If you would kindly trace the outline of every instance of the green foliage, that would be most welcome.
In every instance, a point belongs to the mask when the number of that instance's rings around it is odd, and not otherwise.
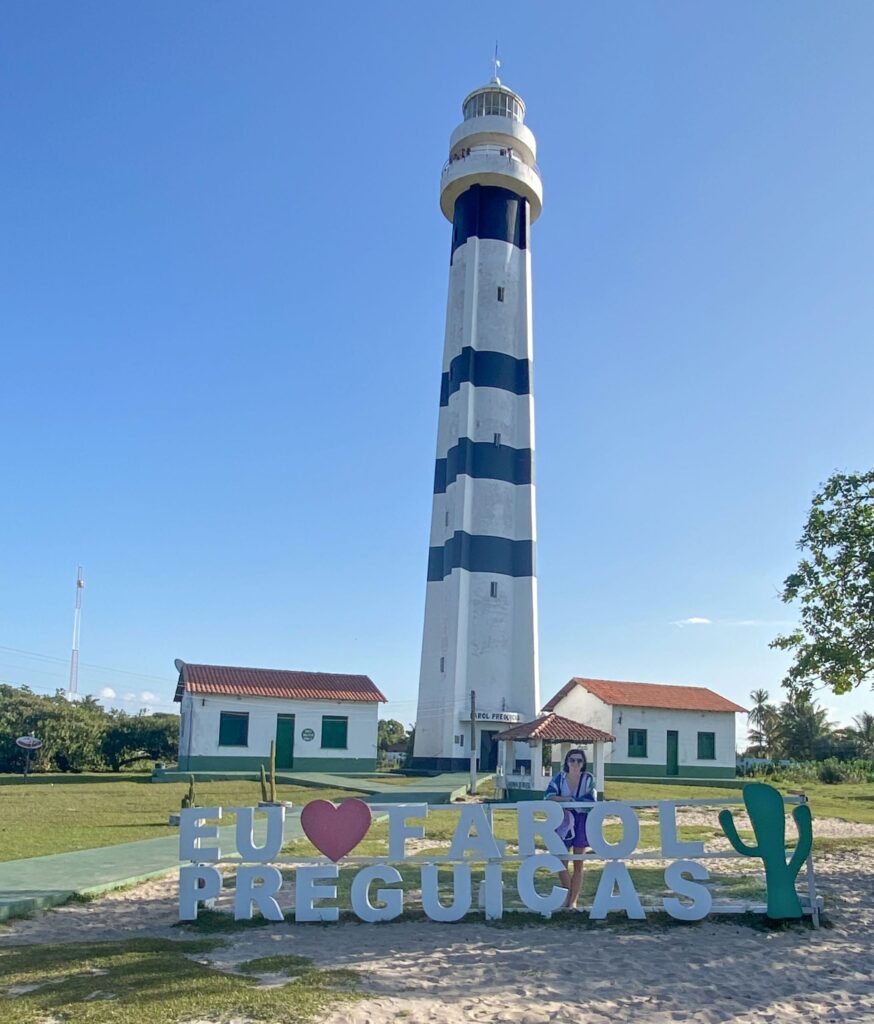
[[[189,785],[187,794],[182,797],[181,805],[182,809],[196,807],[196,794],[195,779],[193,775],[189,775]]]
[[[128,715],[119,711],[106,711],[92,696],[69,702],[61,692],[52,697],[34,694],[29,688],[0,684],[0,773],[14,773],[23,771],[25,752],[15,745],[16,737],[31,733],[43,740],[43,746],[31,755],[31,771],[85,771],[111,769],[116,771],[139,760],[174,758],[178,748],[178,717],[174,715]]]
[[[277,794],[276,773],[276,754],[275,741],[271,739],[270,746],[270,769],[269,792],[269,798],[271,803],[276,803],[278,800]]]
[[[386,750],[390,745],[407,739],[407,733],[401,722],[392,719],[386,720],[380,719],[378,723],[378,750]]]
[[[753,756],[760,757],[769,755],[772,748],[776,722],[776,710],[769,702],[769,692],[763,689],[758,689],[750,692],[751,709],[748,713],[749,753]]]
[[[805,554],[796,570],[784,580],[783,602],[800,601],[801,622],[796,630],[773,640],[770,646],[793,653],[794,660],[783,683],[791,689],[808,695],[814,686],[824,683],[837,694],[848,692],[874,675],[874,470],[861,474],[834,474],[814,498],[799,544]]]
[[[828,711],[799,691],[783,703],[776,712],[772,735],[772,751],[778,758],[797,760],[816,760],[829,756],[832,752],[832,745],[834,741],[834,728],[828,721]]]
[[[840,762],[835,759],[828,759],[820,764],[818,774],[819,781],[828,784],[835,784],[846,781],[846,776],[843,770]]]
[[[265,803],[268,802],[268,789],[265,768],[262,762],[260,769],[260,779],[261,801]]]
[[[799,690],[777,708],[767,703],[767,691],[754,691],[750,696],[754,708],[749,714],[750,724],[759,728],[750,728],[750,745],[747,752],[753,756],[767,756],[776,760],[789,760],[799,762],[834,760],[842,762],[874,760],[874,715],[864,712],[854,718],[854,726],[835,729],[828,720],[828,712]],[[772,765],[768,772],[776,770]],[[817,777],[815,769],[811,777]]]
[[[106,762],[115,772],[140,760],[162,760],[175,759],[178,750],[179,718],[174,715],[127,715],[121,712],[110,712],[113,722],[104,734],[101,744],[101,751]]]
[[[834,757],[819,761],[811,761],[799,762],[784,766],[772,764],[758,765],[750,769],[746,774],[752,777],[766,777],[771,781],[793,785],[799,785],[819,781],[831,784],[838,783],[847,783],[858,784],[874,782],[874,761],[863,759],[840,760]]]
[[[874,760],[874,714],[863,712],[853,717],[854,726],[847,730],[850,739],[856,743],[859,757]]]
[[[304,970],[313,967],[311,958],[296,954],[277,954],[270,956],[260,957],[240,964],[238,970],[247,974],[299,974]]]
[[[752,848],[743,842],[737,831],[731,810],[725,809],[719,813],[719,821],[726,836],[736,851],[744,856],[761,858],[765,868],[768,897],[767,915],[774,921],[802,917],[802,908],[795,889],[795,880],[810,851],[812,843],[812,826],[810,807],[805,803],[794,808],[792,813],[798,834],[798,841],[788,863],[786,857],[785,813],[782,795],[774,788],[764,783],[750,783],[743,788],[743,796],[758,844]]]

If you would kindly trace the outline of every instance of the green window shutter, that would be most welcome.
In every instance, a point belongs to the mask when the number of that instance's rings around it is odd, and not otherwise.
[[[346,749],[348,734],[348,718],[339,716],[322,716],[321,747],[325,749]]]
[[[643,729],[629,729],[628,734],[628,757],[639,757],[643,758],[647,757],[647,730]]]
[[[698,750],[697,755],[699,760],[714,760],[716,756],[715,751],[715,732],[698,732]]]
[[[248,743],[248,735],[249,713],[221,712],[219,728],[219,746],[231,746],[246,747]]]

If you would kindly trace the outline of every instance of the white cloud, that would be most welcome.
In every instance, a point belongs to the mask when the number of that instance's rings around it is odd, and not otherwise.
[[[158,702],[158,696],[152,692],[147,690],[145,690],[140,693],[140,700],[141,700],[147,703],[153,703]]]
[[[117,695],[115,690],[110,687],[105,687],[100,690],[99,696],[104,699],[115,699]]]
[[[132,692],[127,692],[124,696],[124,702],[132,702],[136,700],[136,694]]]
[[[775,629],[791,627],[794,623],[784,620],[752,619],[722,619],[712,620],[706,617],[698,616],[692,616],[684,619],[674,621],[670,624],[680,628],[688,626],[705,626],[740,628],[762,628]]]

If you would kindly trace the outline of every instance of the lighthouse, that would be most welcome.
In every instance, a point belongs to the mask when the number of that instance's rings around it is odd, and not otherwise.
[[[468,768],[473,747],[481,772],[496,768],[496,734],[514,722],[532,720],[540,708],[537,610],[531,254],[531,228],[542,209],[542,184],[536,161],[536,140],[525,122],[525,103],[496,76],[462,102],[463,120],[452,133],[440,185],[440,209],[453,226],[441,385],[424,625],[413,765],[453,772]],[[528,745],[518,744],[514,754],[517,770],[531,769]],[[471,691],[477,696],[472,716]]]

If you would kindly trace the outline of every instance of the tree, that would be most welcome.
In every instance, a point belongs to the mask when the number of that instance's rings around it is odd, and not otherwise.
[[[775,741],[780,757],[801,761],[818,759],[831,755],[834,730],[828,719],[828,709],[819,707],[816,702],[801,694],[796,694],[782,704],[776,714],[776,730]]]
[[[390,719],[391,720],[379,720],[378,725],[378,749],[383,750],[387,749],[392,744],[403,741],[408,737],[403,725],[399,721]]]
[[[131,716],[119,711],[106,712],[95,699],[88,696],[76,701],[68,701],[61,690],[53,697],[37,695],[28,688],[0,684],[0,772],[20,772],[24,764],[24,751],[15,745],[16,736],[34,734],[43,741],[43,746],[31,756],[30,766],[33,771],[59,770],[64,771],[101,770],[109,766],[115,770],[139,760],[174,759],[178,746],[179,717],[173,714]]]
[[[150,715],[142,713],[132,716],[119,712],[112,712],[113,721],[102,737],[101,754],[110,768],[115,772],[140,760],[166,760],[176,756],[178,745],[179,719],[174,715]]]
[[[822,682],[837,694],[846,693],[874,675],[874,469],[864,474],[833,474],[814,498],[798,547],[806,555],[785,581],[781,600],[787,603],[799,600],[801,620],[797,630],[773,639],[770,647],[792,652],[795,658],[783,682],[790,690],[808,694]]]
[[[859,756],[869,759],[874,760],[874,715],[868,712],[863,712],[853,717],[854,726],[847,730],[857,745]]]
[[[759,689],[750,692],[750,700],[753,706],[748,713],[748,731],[750,746],[750,750],[755,752],[753,756],[761,757],[769,755],[773,730],[774,707],[769,703],[769,692],[763,689]]]

